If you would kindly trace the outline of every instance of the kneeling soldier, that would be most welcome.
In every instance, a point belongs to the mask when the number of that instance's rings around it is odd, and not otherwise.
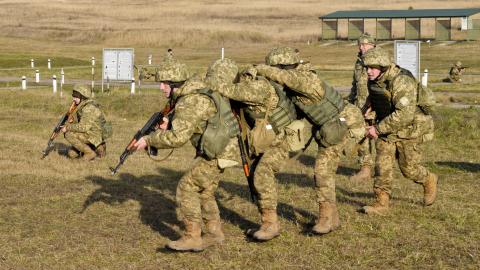
[[[97,157],[103,158],[106,154],[106,139],[111,136],[111,125],[106,121],[105,116],[99,105],[91,96],[91,92],[85,85],[74,85],[72,94],[73,100],[77,105],[76,109],[72,114],[72,121],[66,124],[62,129],[66,140],[72,145],[67,152],[68,157],[72,158],[76,158],[83,155],[83,160],[92,160]]]

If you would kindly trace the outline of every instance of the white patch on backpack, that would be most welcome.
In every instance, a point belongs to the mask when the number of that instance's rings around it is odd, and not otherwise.
[[[409,105],[409,99],[406,97],[402,97],[399,101],[399,102],[402,106],[406,106]]]

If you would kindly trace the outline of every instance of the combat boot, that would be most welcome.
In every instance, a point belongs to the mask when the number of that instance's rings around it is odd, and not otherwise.
[[[312,229],[313,233],[320,234],[325,234],[330,232],[334,230],[339,227],[340,223],[337,209],[336,204],[327,202],[321,202],[319,205],[319,217],[316,224]]]
[[[253,233],[252,237],[257,240],[260,241],[267,241],[279,236],[280,232],[280,225],[278,221],[278,218],[277,213],[275,209],[261,209],[261,219],[262,223],[261,227],[257,231]]]
[[[373,204],[366,206],[363,207],[362,210],[365,214],[372,214],[385,215],[387,212],[389,208],[389,194],[386,192],[382,190],[378,189],[374,189],[376,200]]]
[[[210,220],[206,222],[206,231],[207,231],[203,237],[203,244],[204,248],[217,244],[221,244],[224,240],[225,238],[223,230],[223,226],[220,220],[218,219],[216,220]]]
[[[79,157],[79,153],[74,147],[70,147],[67,152],[67,157],[71,158],[72,159],[78,158]]]
[[[428,206],[433,204],[436,198],[437,192],[437,188],[438,176],[435,174],[429,172],[426,178],[426,180],[423,184],[424,192],[424,206]]]
[[[354,175],[353,175],[348,179],[351,181],[359,182],[363,181],[367,181],[371,179],[371,167],[369,166],[362,166],[359,172],[358,172]]]
[[[85,161],[90,161],[94,159],[97,155],[95,151],[91,149],[88,145],[82,149],[83,151],[83,158],[81,158]]]
[[[104,142],[100,144],[96,149],[96,153],[99,158],[102,158],[106,156],[106,143]]]
[[[192,251],[196,252],[201,251],[204,249],[203,245],[203,241],[201,235],[201,228],[200,223],[196,222],[189,221],[185,221],[185,231],[182,237],[178,240],[169,242],[166,246],[167,248],[178,251]]]

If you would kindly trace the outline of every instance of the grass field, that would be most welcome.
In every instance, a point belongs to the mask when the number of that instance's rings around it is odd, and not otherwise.
[[[254,205],[249,202],[248,190],[240,168],[225,172],[217,196],[225,226],[227,238],[225,244],[198,254],[180,254],[167,252],[163,247],[169,240],[179,237],[180,231],[175,212],[174,196],[176,184],[181,175],[193,165],[193,148],[188,145],[175,151],[168,161],[160,163],[153,162],[143,153],[137,153],[130,158],[115,177],[110,176],[108,167],[115,164],[119,155],[130,138],[152,112],[161,108],[165,100],[155,91],[144,91],[141,95],[129,96],[126,90],[119,90],[109,95],[98,95],[97,99],[103,105],[114,127],[114,135],[108,146],[108,155],[105,159],[90,163],[69,160],[54,151],[45,160],[40,160],[40,154],[55,123],[70,102],[69,98],[52,97],[49,88],[27,91],[0,91],[0,136],[5,140],[1,146],[0,171],[0,205],[0,242],[0,269],[241,269],[300,268],[304,269],[385,268],[448,269],[456,268],[477,269],[480,265],[480,215],[480,206],[475,186],[480,176],[479,144],[480,111],[473,109],[463,110],[441,109],[436,117],[436,141],[427,145],[425,159],[427,167],[440,175],[440,191],[437,203],[426,209],[421,204],[421,187],[406,180],[397,171],[394,185],[393,206],[391,214],[385,217],[371,217],[355,212],[358,208],[372,200],[371,183],[350,183],[347,178],[356,168],[354,157],[344,158],[338,171],[337,196],[342,225],[338,231],[321,237],[306,234],[318,211],[314,201],[312,165],[316,146],[312,145],[298,160],[291,160],[278,175],[279,207],[283,232],[279,238],[264,244],[248,242],[243,231],[259,223],[259,216]],[[65,148],[65,140],[60,137],[55,143],[61,154]]]
[[[148,54],[153,54],[154,63],[158,63],[168,48],[173,48],[176,56],[197,73],[202,73],[210,63],[219,58],[221,46],[226,48],[226,55],[242,65],[263,62],[266,54],[273,46],[288,45],[299,48],[303,59],[314,64],[329,83],[337,87],[350,86],[357,48],[354,42],[318,42],[319,16],[337,10],[361,9],[454,8],[478,7],[477,1],[460,0],[446,1],[421,0],[367,1],[260,0],[256,1],[212,0],[147,1],[108,0],[104,1],[82,0],[0,0],[0,45],[0,138],[0,242],[0,269],[295,269],[480,269],[480,203],[476,187],[480,178],[480,108],[454,109],[440,107],[435,118],[436,140],[425,145],[425,165],[440,176],[440,189],[437,203],[430,207],[422,207],[422,187],[404,179],[396,168],[391,213],[385,217],[371,217],[358,213],[357,209],[373,200],[372,182],[352,183],[347,178],[358,169],[355,156],[344,157],[338,170],[337,197],[342,225],[338,231],[319,237],[307,233],[318,211],[314,201],[313,165],[316,148],[314,142],[298,159],[290,160],[278,174],[279,212],[283,231],[280,237],[267,243],[249,242],[244,231],[259,224],[259,213],[249,199],[248,189],[240,167],[225,172],[216,195],[224,222],[227,239],[223,245],[198,253],[171,253],[164,249],[166,242],[180,237],[181,229],[175,213],[175,191],[178,180],[195,163],[193,147],[187,145],[175,151],[169,159],[161,163],[150,160],[145,153],[134,153],[115,176],[111,176],[108,167],[115,165],[126,144],[152,113],[162,108],[165,100],[158,90],[142,89],[140,94],[130,97],[128,89],[116,86],[108,93],[96,95],[113,124],[114,134],[107,146],[108,156],[96,162],[86,163],[65,158],[66,141],[61,137],[55,141],[56,150],[43,160],[39,159],[52,129],[70,104],[71,84],[65,85],[64,97],[53,96],[50,87],[33,85],[34,69],[30,69],[30,59],[34,58],[43,80],[59,73],[64,66],[66,79],[91,79],[90,68],[71,68],[90,65],[92,55],[97,59],[97,74],[100,74],[102,48],[127,47],[135,49],[135,64],[146,64]],[[431,71],[430,81],[441,104],[459,103],[475,105],[479,103],[480,79],[478,75],[465,75],[465,84],[440,84],[453,62],[459,60],[469,67],[467,74],[480,74],[480,42],[462,42],[451,44],[432,42],[431,46],[422,43],[421,68]],[[27,76],[30,88],[26,91],[18,90],[22,75]],[[53,59],[53,70],[46,69],[47,58]],[[386,49],[393,51],[392,43],[381,43]],[[18,81],[1,81],[2,78],[18,78]]]

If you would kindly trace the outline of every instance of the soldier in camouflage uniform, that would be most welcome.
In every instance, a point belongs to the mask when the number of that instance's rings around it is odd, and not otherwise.
[[[206,88],[206,84],[202,80],[190,79],[185,65],[177,61],[165,61],[159,69],[160,87],[166,96],[171,98],[176,103],[170,129],[157,131],[140,139],[135,146],[139,150],[151,145],[159,149],[175,148],[180,147],[190,140],[197,150],[198,161],[180,180],[177,187],[176,196],[179,217],[185,225],[185,232],[179,240],[169,242],[166,247],[179,251],[200,251],[212,244],[221,243],[224,239],[224,235],[217,205],[214,194],[218,186],[220,177],[224,169],[238,164],[239,150],[236,136],[239,132],[239,128],[228,101],[218,93]],[[238,68],[230,59],[215,61],[209,68],[206,79],[212,78],[218,82],[232,82],[237,76]],[[201,236],[201,230],[202,218],[205,223],[206,231],[204,237]]]
[[[420,164],[422,153],[420,147],[423,142],[433,139],[433,121],[431,116],[424,113],[417,104],[417,97],[418,83],[410,72],[392,63],[390,55],[379,47],[368,51],[364,57],[364,63],[368,68],[367,72],[369,81],[369,96],[370,110],[375,111],[377,116],[375,125],[367,126],[367,135],[372,138],[378,138],[376,142],[376,157],[374,191],[377,200],[372,204],[363,208],[364,213],[383,214],[388,210],[391,193],[391,186],[393,178],[393,168],[396,157],[402,174],[416,183],[423,185],[424,193],[424,202],[426,206],[433,204],[436,197],[438,177]]]
[[[376,46],[374,38],[367,33],[365,33],[359,37],[358,42],[359,51],[355,65],[351,91],[349,97],[349,102],[360,108],[358,109],[364,110],[366,101],[368,96],[368,89],[367,84],[368,80],[366,68],[363,63],[363,55],[369,50]],[[373,148],[374,141],[368,138],[366,138],[359,146],[358,151],[359,161],[361,169],[358,173],[350,177],[350,181],[368,181],[371,177],[373,165]],[[367,115],[364,115],[367,122],[372,122],[374,119],[374,112]]]
[[[289,155],[289,146],[286,139],[289,125],[297,118],[294,105],[286,96],[282,87],[261,77],[257,77],[256,68],[248,67],[241,73],[240,82],[236,84],[212,85],[212,89],[218,90],[224,96],[246,105],[241,116],[245,115],[246,122],[254,124],[249,136],[250,153],[254,153],[256,165],[253,171],[255,187],[258,194],[258,207],[261,214],[262,226],[257,230],[249,230],[248,234],[258,241],[266,241],[280,235],[280,227],[277,214],[277,194],[275,176]]]
[[[270,51],[266,58],[266,65],[257,65],[258,74],[276,82],[285,87],[287,94],[293,102],[312,124],[315,130],[314,135],[318,145],[318,151],[315,164],[315,181],[317,202],[319,206],[319,217],[316,224],[312,229],[314,233],[324,234],[336,229],[340,223],[336,205],[335,184],[336,173],[341,153],[349,138],[360,140],[364,134],[364,119],[359,109],[350,103],[345,104],[339,93],[320,79],[311,66],[300,62],[298,51],[288,47],[279,47]]]
[[[91,97],[91,92],[87,86],[76,84],[73,88],[72,96],[74,101],[78,106],[72,114],[73,118],[72,122],[66,124],[62,129],[65,139],[72,145],[67,152],[67,156],[71,158],[76,158],[83,155],[83,160],[92,160],[97,157],[103,158],[106,154],[106,144],[105,139],[111,136],[111,125],[106,121],[105,116],[100,107]]]
[[[462,81],[461,77],[465,70],[465,67],[462,67],[462,63],[459,61],[457,61],[454,66],[450,69],[449,76],[449,78],[450,82],[454,83],[458,83],[462,82]]]

